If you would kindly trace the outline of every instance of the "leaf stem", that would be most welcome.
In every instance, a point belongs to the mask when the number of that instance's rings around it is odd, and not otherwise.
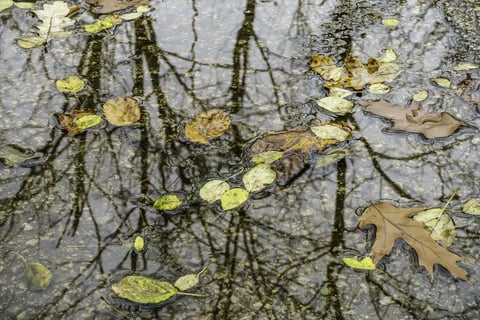
[[[15,255],[22,260],[24,264],[27,264],[27,260],[20,254],[14,251],[8,251],[11,253]]]
[[[459,190],[458,186],[454,191],[450,197],[447,202],[441,210],[440,214],[438,215],[437,220],[431,229],[430,235],[431,234],[432,234],[435,229],[437,225],[440,220],[441,216],[445,213],[447,208],[451,202],[458,192]]]

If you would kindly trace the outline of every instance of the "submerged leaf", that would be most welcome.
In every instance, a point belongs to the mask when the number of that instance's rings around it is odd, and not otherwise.
[[[471,199],[469,200],[463,204],[462,211],[467,214],[476,215],[480,215],[480,199]]]
[[[231,121],[229,115],[223,111],[219,109],[211,109],[207,111],[196,116],[193,122],[185,125],[185,135],[188,140],[204,144],[208,144],[210,140],[219,137],[225,133],[228,129]]]
[[[349,151],[345,149],[341,149],[339,150],[335,150],[325,155],[320,156],[316,164],[317,167],[325,167],[333,163],[335,163],[344,158],[345,158],[345,156],[349,154]]]
[[[342,258],[342,261],[348,266],[355,269],[373,270],[377,268],[376,267],[371,258],[367,256],[362,259],[363,260],[359,260],[356,258],[352,258],[346,257]]]
[[[166,194],[161,196],[154,202],[153,207],[159,210],[173,210],[179,207],[182,203],[182,201],[178,195],[174,194]]]
[[[110,123],[117,126],[128,126],[133,124],[140,120],[141,114],[140,108],[138,103],[135,99],[128,97],[118,97],[107,100],[103,106],[103,110],[105,115],[106,120]]]
[[[221,206],[223,210],[227,211],[238,207],[248,200],[249,195],[248,191],[242,188],[232,188],[223,194],[220,200],[221,200]]]
[[[279,159],[283,156],[284,152],[276,151],[264,151],[252,156],[250,160],[252,163],[257,164],[263,164],[261,163],[269,164]]]
[[[50,270],[45,266],[38,262],[26,262],[25,264],[26,270],[26,274],[30,284],[32,285],[33,289],[43,290],[47,288],[52,278],[52,274]]]
[[[259,191],[263,189],[268,185],[274,182],[276,177],[276,174],[274,170],[272,170],[268,164],[259,164],[252,168],[247,172],[245,174],[242,178],[242,180],[246,190],[250,192],[254,192]]]
[[[210,203],[212,203],[220,199],[225,192],[227,192],[230,188],[229,184],[223,180],[213,180],[206,182],[199,191],[199,194],[202,199]]]
[[[23,164],[27,161],[31,159],[38,158],[38,155],[33,151],[16,145],[10,144],[5,145],[0,145],[0,162],[7,166],[11,167],[15,167]]]
[[[75,94],[80,91],[85,87],[85,83],[83,80],[76,76],[69,76],[68,78],[64,79],[57,79],[55,83],[58,90],[65,93],[70,93]]]
[[[429,230],[431,238],[441,243],[445,247],[450,246],[453,242],[455,238],[456,234],[454,223],[452,219],[448,214],[444,213],[443,208],[431,208],[420,212],[416,214],[412,217],[414,220],[424,222],[425,227]]]
[[[158,280],[142,276],[129,275],[125,277],[119,282],[111,286],[112,291],[120,297],[136,303],[147,304],[161,303],[169,299],[179,293],[177,288],[168,282]]]

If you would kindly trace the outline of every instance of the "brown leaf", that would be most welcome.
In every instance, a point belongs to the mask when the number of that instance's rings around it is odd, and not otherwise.
[[[423,134],[425,137],[429,139],[441,137],[446,137],[450,135],[460,127],[461,123],[447,112],[435,113],[429,113],[420,109],[419,103],[415,101],[412,101],[409,107],[405,108],[397,105],[392,104],[384,100],[359,103],[365,106],[366,104],[366,110],[377,115],[393,120],[394,124],[392,128],[394,130],[406,131]]]
[[[87,0],[87,3],[92,4],[90,5],[100,6],[99,8],[95,8],[93,12],[103,14],[110,13],[128,8],[133,6],[138,7],[142,5],[148,5],[148,0]]]
[[[374,262],[376,263],[381,260],[383,256],[388,255],[391,251],[396,239],[401,238],[409,244],[417,253],[419,264],[425,267],[433,279],[433,268],[434,264],[440,264],[444,267],[451,273],[453,277],[462,279],[468,281],[467,272],[457,265],[457,261],[461,261],[461,257],[449,251],[435,242],[430,236],[428,231],[425,228],[423,222],[415,221],[409,217],[415,213],[427,209],[425,208],[400,208],[388,203],[381,202],[374,204],[366,209],[362,215],[359,222],[359,227],[363,229],[368,225],[372,224],[376,226],[376,234],[375,241],[371,249],[374,256]]]
[[[219,109],[211,109],[196,116],[193,122],[185,125],[185,135],[188,140],[204,144],[208,144],[210,140],[219,137],[224,134],[229,127],[231,122],[229,115],[223,111]]]
[[[480,106],[480,80],[478,79],[467,79],[462,82],[462,83],[459,88],[460,92],[459,94],[461,99],[462,99],[473,107],[479,110]]]
[[[308,163],[306,162],[305,155],[301,153],[295,152],[285,154],[279,159],[271,163],[271,168],[275,171],[276,175],[276,179],[275,180],[278,185],[283,186],[288,184],[297,177],[301,175],[301,173],[309,167]]]
[[[110,99],[103,104],[103,109],[105,116],[106,120],[112,124],[118,126],[127,126],[131,125],[140,120],[141,114],[140,108],[137,101],[135,99],[128,97],[118,97]]]
[[[101,117],[95,114],[95,112],[86,110],[75,110],[65,113],[54,113],[60,125],[62,125],[67,131],[69,135],[75,135],[79,134],[83,132],[89,128],[95,126],[101,122]]]

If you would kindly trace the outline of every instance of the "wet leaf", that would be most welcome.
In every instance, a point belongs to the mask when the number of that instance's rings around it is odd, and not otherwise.
[[[166,194],[161,196],[154,202],[153,206],[155,209],[162,210],[173,210],[177,208],[181,205],[182,205],[182,201],[178,195],[174,194]]]
[[[1,12],[13,6],[14,4],[13,0],[0,0],[0,12]]]
[[[352,91],[336,87],[334,87],[329,90],[329,96],[334,97],[344,98],[349,96],[353,94],[353,92]]]
[[[423,222],[425,226],[430,233],[430,237],[440,243],[445,247],[450,246],[453,242],[455,238],[456,234],[454,223],[452,219],[449,215],[444,212],[443,208],[432,208],[422,211],[414,215],[412,218],[417,221]]]
[[[352,258],[346,257],[342,258],[342,261],[348,266],[355,269],[372,270],[376,269],[376,267],[371,258],[367,256],[362,259],[363,260],[359,260],[356,258]]]
[[[121,298],[137,303],[146,304],[152,304],[164,302],[179,293],[178,289],[168,282],[158,280],[142,276],[128,275],[111,287],[112,291]]]
[[[395,52],[390,48],[388,48],[384,50],[384,54],[383,55],[379,60],[379,62],[386,63],[388,63],[393,62],[397,60],[397,56]]]
[[[141,114],[140,108],[138,103],[135,99],[128,97],[119,97],[110,99],[103,104],[103,109],[105,116],[106,120],[110,123],[117,126],[128,126],[133,124],[140,120]]]
[[[10,144],[5,145],[0,145],[0,162],[9,167],[15,167],[21,165],[31,159],[39,157],[37,156],[34,151],[20,147],[16,145]]]
[[[478,110],[480,106],[480,80],[478,79],[472,79],[468,78],[462,82],[459,88],[457,93],[460,97],[463,100]]]
[[[175,281],[174,286],[178,289],[182,291],[185,291],[190,289],[198,285],[200,275],[206,270],[207,266],[206,266],[202,268],[202,269],[199,273],[195,274],[188,274],[180,277]]]
[[[352,102],[342,98],[335,96],[329,96],[316,100],[315,100],[318,106],[334,113],[341,114],[351,113],[353,108],[353,104]]]
[[[70,13],[70,9],[67,3],[62,1],[55,1],[52,3],[43,5],[43,9],[39,10],[32,10],[42,22],[42,24],[38,25],[37,28],[39,36],[45,39],[50,37],[61,36],[65,36],[71,33],[63,29],[70,27],[76,22],[66,16]]]
[[[453,88],[451,81],[448,79],[443,77],[439,77],[432,80],[432,81],[438,85],[442,87],[449,88]]]
[[[38,262],[26,262],[25,264],[26,270],[26,274],[27,278],[33,289],[43,290],[47,288],[52,278],[52,274],[50,270],[45,266]]]
[[[471,199],[469,200],[463,204],[462,211],[467,214],[476,215],[480,215],[480,199]]]
[[[427,90],[420,90],[420,91],[416,93],[413,97],[413,100],[418,102],[421,101],[425,100],[428,96],[429,94]]]
[[[391,28],[396,27],[399,23],[398,19],[392,18],[384,18],[386,19],[382,19],[382,24],[386,26]]]
[[[102,13],[100,14],[110,13],[128,8],[133,6],[137,7],[145,5],[148,5],[148,0],[87,0],[87,3],[92,4],[90,5],[101,6],[95,8],[94,11],[96,13]]]
[[[458,64],[454,67],[455,72],[456,71],[463,71],[476,69],[480,68],[480,65],[478,64],[466,62],[462,62]]]
[[[276,183],[281,186],[284,186],[288,184],[303,173],[309,166],[306,162],[304,153],[294,152],[288,152],[281,158],[275,161],[271,164],[271,168],[276,172]]]
[[[139,236],[136,236],[134,242],[133,246],[136,251],[139,252],[143,251],[145,246],[145,243],[143,237]]]
[[[390,87],[381,83],[376,83],[368,86],[368,92],[375,94],[384,94],[389,92],[390,91]]]
[[[259,191],[263,189],[275,181],[276,175],[275,171],[271,169],[268,164],[259,164],[249,170],[245,174],[242,178],[242,180],[246,190],[250,192],[254,192]]]
[[[252,156],[250,160],[252,163],[257,164],[263,164],[261,163],[269,164],[279,159],[283,156],[284,152],[276,151],[265,151]]]
[[[420,105],[416,101],[412,101],[409,107],[405,108],[390,103],[384,100],[380,100],[360,103],[367,106],[366,110],[377,115],[385,117],[394,121],[394,124],[391,130],[398,130],[410,132],[420,133],[429,139],[441,137],[446,137],[452,134],[460,127],[461,123],[447,112],[435,113],[429,113],[420,109]]]
[[[142,16],[144,14],[141,12],[134,12],[130,13],[124,14],[120,16],[122,19],[127,21],[134,20]]]
[[[236,208],[242,205],[247,200],[249,196],[249,192],[246,190],[242,188],[232,188],[223,194],[220,200],[221,200],[221,205],[222,209],[226,211],[229,210]]]
[[[72,112],[64,113],[56,113],[55,115],[57,118],[60,125],[64,127],[67,131],[69,135],[76,135],[81,133],[88,129],[97,125],[101,123],[102,121],[101,117],[97,115],[92,111],[84,110],[73,110]]]
[[[216,201],[221,199],[222,195],[230,189],[230,187],[228,183],[223,180],[213,180],[206,182],[199,191],[199,194],[202,199],[210,203],[212,203]]]
[[[376,234],[375,241],[371,249],[374,256],[374,263],[376,263],[386,255],[390,253],[397,238],[401,238],[409,244],[409,246],[415,250],[420,265],[424,266],[433,279],[433,265],[440,264],[450,272],[454,278],[459,278],[468,281],[467,274],[462,268],[457,265],[457,261],[461,260],[460,256],[450,252],[432,239],[429,232],[425,228],[423,223],[410,218],[414,214],[426,209],[424,208],[400,208],[388,203],[380,202],[372,205],[365,210],[362,215],[359,222],[359,227],[363,229],[368,225],[372,224],[376,226]]]
[[[98,19],[93,23],[84,25],[84,29],[86,32],[93,33],[98,33],[100,32],[114,27],[115,24],[111,21],[106,19]]]
[[[335,150],[325,155],[320,156],[318,160],[317,159],[316,167],[325,167],[333,163],[335,163],[342,159],[347,155],[349,154],[348,150],[342,149],[338,150]]]
[[[310,128],[314,134],[318,137],[322,139],[331,140],[335,140],[339,142],[345,141],[350,138],[351,134],[351,131],[346,130],[345,128],[337,125],[331,124],[324,124],[326,125],[314,126]]]
[[[35,7],[35,3],[33,2],[15,2],[14,5],[19,8],[22,9],[31,9]]]
[[[80,91],[85,87],[85,83],[83,80],[76,76],[69,76],[68,78],[64,79],[60,79],[56,80],[55,84],[58,90],[64,93],[68,93],[75,94]]]
[[[223,111],[219,109],[211,109],[207,111],[196,116],[193,122],[185,125],[185,135],[188,140],[204,144],[208,144],[210,140],[219,137],[225,133],[228,129],[231,121],[229,115]]]
[[[17,45],[21,47],[21,48],[28,49],[38,46],[42,45],[45,43],[45,39],[40,37],[27,37],[25,38],[20,38],[16,39],[16,41]]]

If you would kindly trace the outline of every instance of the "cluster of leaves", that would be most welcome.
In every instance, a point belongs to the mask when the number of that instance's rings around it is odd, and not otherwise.
[[[140,107],[137,101],[130,97],[116,97],[106,101],[103,106],[103,113],[107,121],[113,125],[118,126],[129,126],[134,124],[140,120],[141,114]],[[76,135],[100,124],[103,122],[102,117],[91,110],[80,110],[76,109],[69,112],[55,114],[59,122],[67,131],[71,135]],[[85,88],[85,82],[77,76],[71,76],[65,79],[60,79],[56,81],[56,86],[59,91],[69,94],[73,94],[78,101],[77,93]]]

